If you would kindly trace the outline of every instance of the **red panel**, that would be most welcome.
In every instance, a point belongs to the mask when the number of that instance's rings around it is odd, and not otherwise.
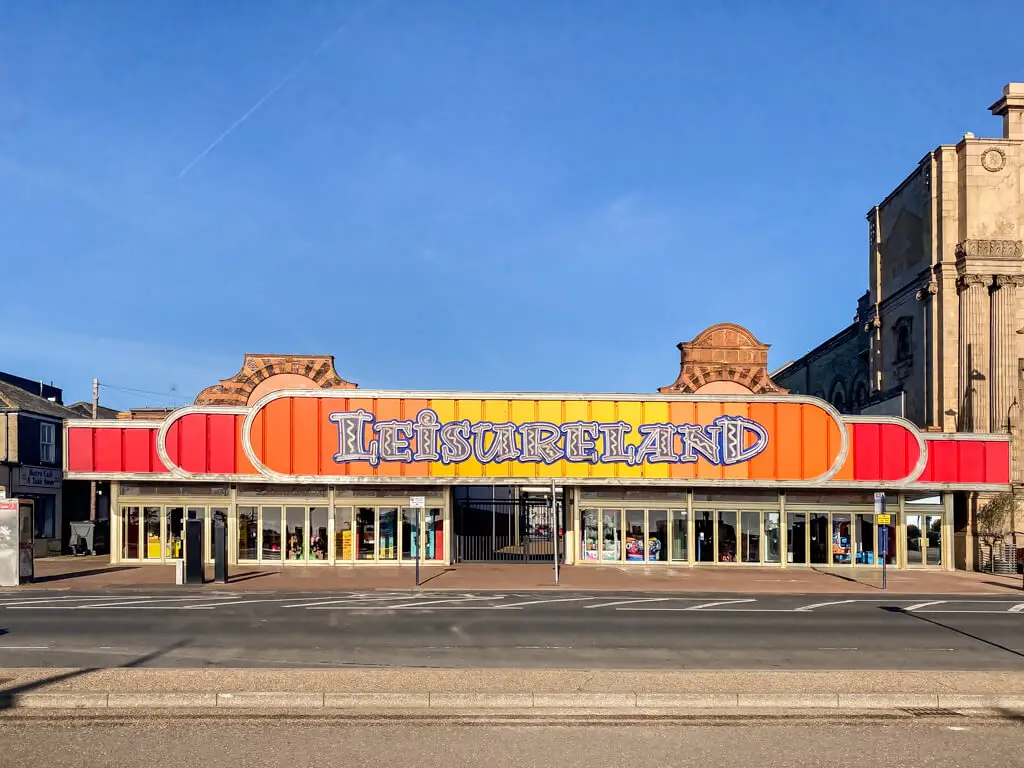
[[[898,481],[908,476],[916,464],[920,454],[920,449],[914,435],[906,428],[897,424],[880,424],[880,435],[881,471],[879,479],[889,481]]]
[[[1009,484],[1010,445],[1005,441],[964,439],[960,440],[943,440],[927,440],[928,462],[918,482],[930,483],[993,484]]]
[[[985,482],[1006,484],[1010,483],[1010,442],[985,442]]]
[[[67,433],[67,450],[68,470],[72,472],[86,472],[93,471],[94,464],[93,447],[93,428],[68,428]]]
[[[857,423],[852,425],[854,432],[853,448],[854,458],[854,480],[880,480],[881,466],[881,459],[880,452],[881,436],[880,425],[867,423]]]
[[[160,458],[157,451],[157,439],[158,429],[145,430],[149,433],[149,439],[150,459],[152,471],[158,473],[167,473],[169,471]]]
[[[959,452],[959,465],[956,482],[984,482],[985,472],[985,444],[980,441],[957,441]]]
[[[181,454],[179,441],[180,437],[180,421],[176,420],[168,427],[165,439],[165,449],[168,457],[172,464],[176,466],[180,466],[180,456]]]
[[[236,429],[235,416],[227,414],[214,414],[208,416],[208,471],[212,473],[235,474],[236,436]]]
[[[125,429],[116,431],[123,433],[124,467],[126,472],[137,472],[144,473],[152,471],[153,466],[150,445],[154,442],[156,430],[140,429]]]
[[[188,414],[178,420],[179,428],[179,453],[178,466],[187,472],[200,473],[207,473],[207,416],[203,414]]]
[[[121,428],[103,429],[94,429],[94,454],[95,460],[94,471],[101,472],[124,472],[121,439]]]

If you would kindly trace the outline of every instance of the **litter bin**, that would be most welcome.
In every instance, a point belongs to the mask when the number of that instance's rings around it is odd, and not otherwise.
[[[83,556],[87,554],[95,555],[96,553],[94,542],[95,534],[95,523],[90,521],[83,521],[81,522],[70,522],[71,530],[70,549],[75,556]]]

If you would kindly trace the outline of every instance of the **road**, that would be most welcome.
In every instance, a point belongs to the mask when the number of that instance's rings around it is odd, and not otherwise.
[[[1024,598],[945,597],[739,596],[543,592],[510,594],[381,592],[325,594],[180,591],[86,594],[67,592],[0,592],[0,666],[85,667],[143,666],[158,667],[299,667],[342,666],[708,669],[901,669],[1024,670]]]
[[[223,766],[338,765],[352,766],[413,765],[422,768],[452,768],[456,766],[589,768],[620,763],[639,768],[738,766],[824,768],[885,764],[905,768],[983,768],[1019,765],[1024,728],[1018,723],[960,721],[872,723],[814,721],[795,723],[774,722],[566,725],[561,726],[424,724],[386,722],[366,725],[343,722],[280,720],[235,721],[207,718],[185,721],[168,718],[110,723],[76,720],[28,722],[0,719],[0,765],[30,768],[58,765],[87,765],[93,768],[178,768]]]

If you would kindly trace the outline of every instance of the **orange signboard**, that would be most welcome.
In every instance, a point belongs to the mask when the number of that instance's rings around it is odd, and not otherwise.
[[[351,391],[292,390],[271,393],[254,405],[243,426],[242,444],[256,468],[272,476],[310,478],[362,477],[676,479],[689,480],[806,481],[828,477],[840,467],[847,451],[847,431],[829,405],[811,398],[786,397],[676,396],[652,397],[509,394],[463,395],[364,393],[355,398]]]

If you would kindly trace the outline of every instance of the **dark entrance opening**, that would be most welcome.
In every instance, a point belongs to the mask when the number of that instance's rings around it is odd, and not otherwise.
[[[455,487],[453,495],[453,520],[456,562],[554,562],[555,535],[559,536],[559,562],[564,561],[564,510],[561,491],[556,492],[556,513],[551,510],[550,492],[529,491],[513,487],[474,487]]]

